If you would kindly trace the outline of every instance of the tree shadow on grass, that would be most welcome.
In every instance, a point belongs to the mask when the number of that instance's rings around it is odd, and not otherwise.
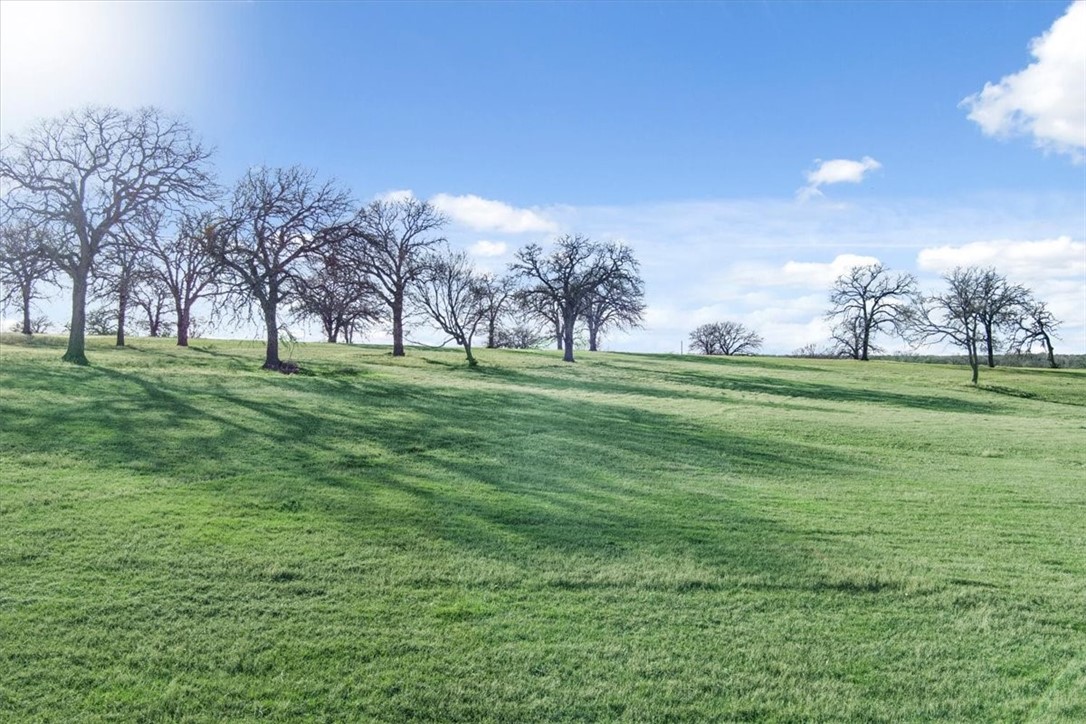
[[[361,530],[400,531],[406,540],[424,538],[496,558],[530,560],[536,555],[616,559],[652,549],[679,554],[713,570],[752,575],[794,572],[804,564],[787,545],[793,535],[759,512],[738,483],[749,479],[832,478],[870,464],[844,452],[716,429],[691,419],[622,404],[566,400],[531,390],[431,387],[375,379],[307,378],[281,398],[265,399],[242,390],[194,390],[195,380],[155,379],[101,367],[78,371],[26,366],[22,381],[60,391],[91,385],[94,393],[38,405],[5,405],[5,449],[72,454],[84,464],[183,483],[217,482],[207,490],[228,506],[279,506],[288,495],[299,512],[354,536]],[[394,491],[411,505],[390,504],[383,492]]]
[[[927,410],[944,413],[1007,414],[1011,412],[1002,405],[992,402],[970,400],[955,396],[907,394],[858,386],[847,386],[769,376],[737,376],[724,378],[696,373],[671,371],[663,374],[665,378],[684,384],[762,394],[787,398],[798,398],[832,402],[865,403]]]
[[[669,378],[668,372],[656,370],[639,378],[646,381],[642,384],[622,380],[617,376],[606,379],[587,377],[568,378],[545,374],[533,374],[496,366],[480,366],[471,372],[491,381],[498,381],[521,388],[544,390],[578,390],[605,395],[631,395],[666,400],[680,399],[706,401],[724,405],[743,405],[811,412],[837,413],[841,410],[806,403],[797,404],[779,400],[754,400],[727,396],[727,387],[723,385],[692,385]],[[652,379],[671,384],[664,386],[650,384]]]
[[[479,374],[520,386],[554,389],[577,389],[608,394],[628,394],[667,399],[697,399],[729,404],[742,404],[808,411],[841,412],[838,408],[786,402],[789,398],[831,403],[866,403],[935,411],[984,414],[1003,414],[1009,411],[995,402],[967,400],[956,396],[907,394],[858,386],[846,386],[769,376],[733,375],[718,374],[622,365],[617,368],[628,376],[633,371],[641,372],[645,380],[658,380],[673,387],[634,384],[616,379],[578,378],[569,379],[551,375],[535,375],[500,367],[480,368]],[[730,391],[762,394],[775,399],[744,399],[725,395]],[[610,366],[605,362],[598,362],[599,366]]]

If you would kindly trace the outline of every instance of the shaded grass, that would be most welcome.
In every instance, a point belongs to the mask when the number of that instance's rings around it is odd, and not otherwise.
[[[481,368],[467,370],[455,351],[417,350],[395,361],[382,349],[309,345],[296,350],[307,374],[289,377],[259,372],[259,345],[201,340],[191,351],[141,339],[128,351],[92,347],[90,369],[61,365],[49,344],[23,346],[3,337],[0,404],[0,718],[33,719],[608,720],[1078,719],[1086,715],[1086,539],[1082,408],[1044,399],[1081,400],[1086,377],[997,369],[990,383],[1025,395],[970,389],[958,369],[901,364],[597,355],[569,367],[551,353],[480,352]]]

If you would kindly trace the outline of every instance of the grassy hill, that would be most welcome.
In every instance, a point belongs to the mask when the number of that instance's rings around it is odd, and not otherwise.
[[[188,351],[143,339],[120,351],[92,341],[89,369],[63,365],[59,340],[0,338],[0,721],[309,719],[320,721],[753,720],[1086,720],[1086,371],[984,369],[977,390],[960,367],[764,358],[736,359],[585,353],[576,365],[564,365],[553,352],[479,352],[480,368],[468,370],[457,350],[412,350],[400,360],[377,348],[303,344],[293,352],[306,373],[290,377],[258,371],[262,348],[253,343],[198,340]]]

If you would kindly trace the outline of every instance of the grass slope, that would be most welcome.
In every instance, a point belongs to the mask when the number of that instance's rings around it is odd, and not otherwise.
[[[586,721],[833,720],[1086,720],[1086,373],[1027,369],[982,371],[982,389],[972,389],[960,368],[896,363],[585,354],[577,365],[563,365],[553,352],[479,352],[481,368],[468,370],[457,351],[415,350],[395,361],[382,349],[308,344],[294,352],[307,374],[288,377],[259,371],[260,345],[198,340],[189,351],[142,339],[122,351],[92,342],[89,369],[61,364],[59,342],[2,337],[0,370],[0,720]]]

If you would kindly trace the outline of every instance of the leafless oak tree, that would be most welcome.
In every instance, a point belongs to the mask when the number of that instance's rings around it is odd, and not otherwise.
[[[910,300],[916,289],[916,279],[910,274],[904,273],[896,274],[880,263],[856,266],[836,280],[830,294],[830,301],[833,306],[827,314],[827,318],[838,320],[839,332],[853,336],[853,343],[843,346],[855,359],[867,361],[874,346],[873,339],[876,333],[891,329],[900,330]]]
[[[128,224],[122,224],[115,241],[104,247],[95,263],[92,273],[94,280],[92,291],[97,297],[110,300],[115,304],[116,346],[121,347],[125,346],[126,336],[127,312],[133,303],[133,295],[139,282],[146,263],[146,251],[139,236],[132,233]]]
[[[348,215],[351,205],[350,196],[331,182],[318,183],[314,172],[299,167],[279,168],[258,167],[250,170],[236,185],[228,219],[209,233],[209,249],[213,258],[220,264],[239,308],[251,310],[254,303],[258,308],[266,331],[266,355],[263,368],[273,370],[284,370],[279,354],[279,306],[296,298],[304,279],[306,262],[316,259],[346,238],[350,228]]]
[[[752,354],[758,351],[764,343],[760,335],[737,322],[729,321],[702,324],[690,333],[691,349],[706,355],[721,355],[730,356],[740,354]]]
[[[1046,304],[1031,297],[1022,302],[1019,312],[1015,315],[1010,348],[1017,354],[1030,351],[1035,344],[1040,344],[1046,355],[1050,368],[1057,369],[1059,366],[1055,358],[1052,340],[1059,337],[1057,333],[1061,323],[1048,309]]]
[[[990,368],[995,368],[994,350],[998,344],[997,334],[1003,331],[1013,331],[1017,324],[1019,312],[1030,296],[1028,290],[1021,286],[1012,284],[1007,279],[992,268],[980,269],[977,287],[977,292],[979,299],[979,313],[984,335],[984,341],[987,363]]]
[[[5,204],[40,228],[48,230],[55,262],[72,279],[72,313],[68,345],[63,360],[86,365],[85,344],[86,301],[92,267],[102,249],[112,243],[121,224],[148,208],[205,196],[211,182],[207,161],[211,153],[196,140],[190,126],[151,107],[129,113],[112,108],[88,108],[44,121],[6,143],[0,157],[0,180],[10,189],[4,196]]]
[[[499,334],[503,326],[503,321],[516,308],[516,280],[512,277],[507,275],[481,274],[480,279],[480,287],[483,294],[486,308],[486,316],[485,320],[487,336],[486,348],[498,348]]]
[[[846,357],[857,360],[862,359],[865,331],[865,325],[863,319],[858,315],[847,315],[838,319],[831,332],[831,357]],[[868,338],[868,352],[876,352],[881,350]]]
[[[601,337],[610,329],[626,330],[640,326],[645,310],[643,281],[637,273],[637,263],[634,259],[628,272],[603,284],[588,298],[583,316],[588,333],[589,351],[598,351]]]
[[[415,292],[420,306],[425,309],[431,320],[455,342],[464,348],[468,364],[473,367],[478,363],[472,352],[472,344],[475,333],[488,315],[488,306],[481,276],[475,271],[469,257],[465,252],[430,253],[425,260],[425,271]]]
[[[57,267],[49,250],[44,230],[30,223],[13,218],[6,221],[0,228],[0,307],[17,306],[22,314],[21,333],[28,336],[34,333],[36,320],[32,316],[33,301],[42,297],[40,286],[56,284]]]
[[[345,258],[333,253],[322,256],[320,260],[313,264],[298,292],[297,312],[302,316],[316,318],[320,323],[328,343],[336,343],[341,335],[348,344],[370,324],[376,322],[380,317],[379,303],[370,280],[360,269],[346,262]]]
[[[375,293],[388,308],[392,324],[393,356],[404,356],[404,329],[405,307],[410,290],[425,270],[423,260],[425,253],[446,240],[437,233],[446,223],[445,217],[429,203],[410,198],[396,201],[374,201],[361,209],[355,219],[353,236],[348,245],[347,260],[356,265],[372,280]]]
[[[173,332],[173,324],[168,318],[172,301],[172,296],[170,291],[157,275],[153,275],[151,267],[144,267],[141,271],[138,279],[130,294],[134,307],[142,312],[144,318],[138,325],[146,328],[148,335],[153,338],[168,336]]]
[[[193,325],[192,316],[196,304],[202,300],[217,300],[224,292],[225,266],[216,250],[215,239],[217,233],[226,233],[229,224],[211,211],[200,211],[192,209],[170,218],[160,214],[147,214],[140,218],[140,226],[151,260],[147,273],[149,286],[155,289],[163,289],[167,292],[174,311],[178,346],[187,348]]]
[[[908,313],[908,335],[914,343],[927,343],[950,342],[965,350],[972,373],[972,384],[977,385],[979,376],[979,346],[984,338],[984,329],[982,320],[984,271],[975,267],[963,268],[959,267],[943,277],[948,287],[945,292],[926,296],[918,294]]]
[[[574,327],[578,318],[585,312],[592,297],[608,284],[616,284],[636,277],[637,263],[629,247],[615,243],[601,244],[581,235],[566,235],[556,239],[554,250],[547,255],[539,244],[531,244],[516,252],[516,260],[509,268],[526,282],[523,291],[525,298],[538,304],[551,304],[557,311],[562,326],[564,362],[573,362]]]

